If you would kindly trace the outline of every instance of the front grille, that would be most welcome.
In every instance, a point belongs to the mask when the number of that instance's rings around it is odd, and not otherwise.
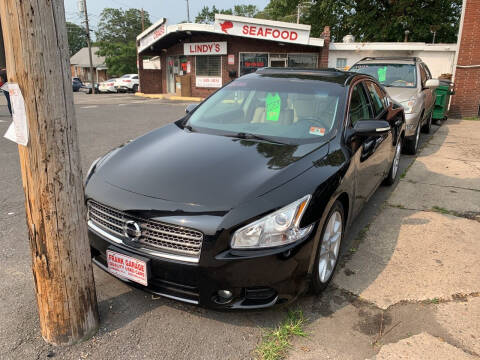
[[[199,231],[179,226],[137,217],[101,204],[95,201],[89,200],[87,204],[89,220],[98,226],[121,238],[125,237],[123,228],[127,221],[135,221],[139,226],[141,230],[141,235],[137,242],[157,249],[161,249],[169,253],[184,255],[199,259],[203,240],[203,234]]]

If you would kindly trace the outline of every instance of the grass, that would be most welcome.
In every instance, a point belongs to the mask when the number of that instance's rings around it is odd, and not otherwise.
[[[405,178],[406,175],[408,171],[415,161],[416,160],[412,160],[410,163],[400,176],[401,179]]]
[[[437,212],[443,214],[451,215],[459,217],[465,217],[460,214],[455,211],[446,209],[442,207],[437,206],[433,206],[432,209],[432,211]]]
[[[433,211],[444,214],[451,214],[451,210],[450,212],[449,210],[442,207],[437,206],[433,206],[432,209]]]
[[[261,360],[277,360],[284,359],[287,353],[287,351],[291,346],[290,342],[293,336],[308,336],[304,330],[305,321],[302,310],[296,310],[294,311],[289,311],[285,320],[274,329],[270,330],[265,334],[261,343],[257,347],[256,352]]]
[[[474,117],[463,117],[462,120],[469,120],[476,121],[480,121],[480,117],[476,116],[472,116]]]

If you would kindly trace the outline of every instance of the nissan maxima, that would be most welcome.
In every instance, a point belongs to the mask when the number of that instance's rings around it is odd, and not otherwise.
[[[85,189],[91,250],[94,263],[117,278],[155,294],[190,303],[220,309],[241,309],[262,308],[291,301],[310,287],[315,292],[321,292],[332,278],[339,258],[341,242],[352,221],[381,183],[393,184],[397,176],[405,124],[403,108],[391,100],[381,85],[371,76],[334,70],[309,70],[265,68],[237,79],[213,94],[198,106],[189,106],[185,117],[115,149],[93,163],[87,174]]]

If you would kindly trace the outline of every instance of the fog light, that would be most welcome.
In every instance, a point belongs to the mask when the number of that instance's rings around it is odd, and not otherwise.
[[[226,304],[230,302],[233,298],[233,295],[231,291],[227,290],[219,290],[218,289],[216,298],[214,299],[216,303],[221,304]]]
[[[231,291],[227,290],[219,290],[217,293],[217,295],[221,298],[229,300],[233,295]]]

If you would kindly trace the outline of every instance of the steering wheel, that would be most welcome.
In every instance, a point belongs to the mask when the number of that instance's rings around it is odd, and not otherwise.
[[[394,81],[390,84],[400,83],[407,84],[410,82],[400,79]]]
[[[302,117],[298,119],[297,123],[303,122],[301,123],[307,123],[311,124],[315,126],[321,127],[326,129],[330,127],[328,126],[319,119],[314,117]]]

